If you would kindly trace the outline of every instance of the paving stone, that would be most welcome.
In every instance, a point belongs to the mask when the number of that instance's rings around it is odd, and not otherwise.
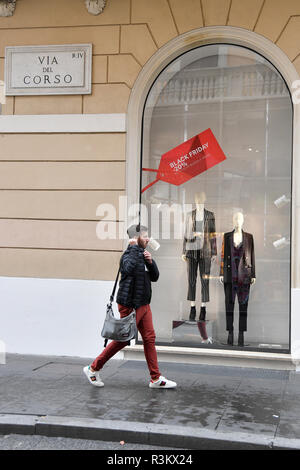
[[[57,428],[67,430],[74,420],[93,421],[101,436],[101,423],[135,423],[138,431],[132,430],[133,439],[137,439],[141,428],[154,430],[156,425],[162,431],[162,442],[166,442],[168,429],[172,430],[173,441],[178,447],[180,439],[176,433],[183,432],[183,441],[199,447],[202,435],[212,436],[206,444],[214,449],[213,436],[223,436],[229,447],[231,436],[236,435],[236,448],[253,448],[259,446],[259,435],[264,449],[276,444],[277,448],[288,448],[288,439],[293,440],[292,447],[296,449],[300,439],[300,374],[292,371],[190,364],[161,363],[160,367],[165,375],[179,384],[175,390],[155,390],[149,388],[149,373],[145,361],[130,361],[110,360],[100,372],[105,384],[103,388],[91,387],[82,371],[83,366],[91,363],[92,358],[72,358],[66,357],[13,355],[9,354],[5,365],[0,365],[0,413],[3,419],[8,419],[11,427],[15,417],[18,422],[18,416],[29,416],[30,429],[38,429],[33,424],[33,417],[44,416],[62,420],[63,425]],[[80,432],[69,437],[92,436],[78,425]],[[160,439],[157,435],[145,430],[144,439],[151,439]],[[188,437],[187,433],[192,428],[197,435]],[[19,427],[25,424],[20,419]]]

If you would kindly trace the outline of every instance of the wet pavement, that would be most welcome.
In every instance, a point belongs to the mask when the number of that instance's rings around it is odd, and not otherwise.
[[[167,450],[158,446],[150,446],[138,444],[132,444],[128,443],[120,444],[120,442],[116,442],[81,439],[74,439],[59,437],[53,437],[30,435],[11,434],[0,436],[0,451],[15,450],[23,451],[28,450],[86,450],[90,451],[99,450],[113,450],[117,451],[130,450],[138,451]]]
[[[164,363],[160,364],[161,373],[178,383],[177,390],[155,390],[148,388],[149,378],[145,361],[128,361],[112,360],[104,367],[101,376],[105,384],[105,388],[97,388],[90,385],[82,372],[82,367],[92,361],[89,359],[62,357],[7,355],[7,364],[0,366],[0,414],[2,418],[13,415],[64,417],[66,423],[73,418],[82,418],[110,422],[136,423],[142,424],[161,425],[168,425],[173,433],[175,429],[182,431],[192,430],[213,436],[255,436],[257,441],[265,439],[269,442],[279,438],[291,440],[300,440],[300,374],[294,371],[222,366]],[[298,448],[298,441],[294,441],[293,446]]]

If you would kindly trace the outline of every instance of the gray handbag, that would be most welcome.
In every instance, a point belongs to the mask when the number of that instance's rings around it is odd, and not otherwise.
[[[105,339],[104,343],[104,347],[106,347],[109,338],[110,339],[123,342],[128,342],[129,341],[137,336],[136,315],[135,309],[128,316],[119,319],[115,317],[113,312],[112,305],[120,271],[120,268],[119,268],[112,293],[110,297],[110,301],[107,305],[106,312],[106,316],[102,330],[101,335]]]

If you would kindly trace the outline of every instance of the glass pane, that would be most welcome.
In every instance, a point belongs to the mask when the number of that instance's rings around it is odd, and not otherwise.
[[[146,101],[143,119],[142,165],[142,187],[141,202],[148,208],[148,225],[150,233],[162,246],[152,254],[161,272],[158,284],[153,286],[152,308],[158,343],[196,347],[230,348],[241,347],[250,349],[287,351],[289,347],[291,166],[292,144],[292,104],[288,90],[281,76],[271,64],[255,52],[238,46],[222,44],[199,47],[184,54],[167,66],[154,83]],[[210,128],[225,155],[225,160],[179,184],[176,178],[171,182],[156,179],[163,154]],[[187,224],[191,224],[190,229],[197,247],[188,252],[185,261],[182,257]],[[221,284],[220,277],[222,246],[224,239],[230,263],[228,269],[224,259],[226,283]],[[236,213],[243,213],[243,226],[235,228],[233,218]],[[234,344],[228,344],[228,334],[234,327]],[[255,260],[255,284],[248,284],[254,275],[251,267]],[[239,331],[243,332],[244,343],[237,344]],[[240,271],[248,272],[248,278],[240,279]],[[212,257],[214,240],[217,248],[216,258]],[[199,322],[201,305],[206,308],[201,317]],[[215,221],[215,236],[211,223]],[[255,254],[251,254],[252,240]],[[192,305],[196,303],[196,316]],[[175,203],[177,212],[172,214]]]

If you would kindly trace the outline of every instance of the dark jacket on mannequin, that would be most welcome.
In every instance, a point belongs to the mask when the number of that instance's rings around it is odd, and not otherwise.
[[[151,282],[156,282],[159,277],[159,271],[154,260],[152,258],[152,263],[147,262],[144,257],[144,249],[138,245],[129,245],[125,252],[123,254],[120,261],[120,266],[121,278],[119,283],[119,287],[116,300],[118,304],[128,307],[137,308],[141,306],[150,304],[152,293]]]
[[[239,282],[246,284],[250,284],[252,278],[256,278],[255,269],[255,263],[254,246],[253,235],[242,230],[243,240],[242,238],[243,248],[243,253],[238,268],[238,276]],[[233,242],[234,229],[232,232],[225,233],[223,239],[221,261],[220,276],[224,276],[224,283],[232,283],[232,262],[231,249]]]
[[[209,211],[204,208],[203,231],[203,256],[210,261],[211,257],[217,255],[217,249],[215,227],[215,217],[213,212]],[[196,237],[194,237],[193,232],[197,231],[196,228],[196,208],[188,214],[187,214],[183,245],[183,253],[188,258],[193,258],[197,259],[198,241]]]

